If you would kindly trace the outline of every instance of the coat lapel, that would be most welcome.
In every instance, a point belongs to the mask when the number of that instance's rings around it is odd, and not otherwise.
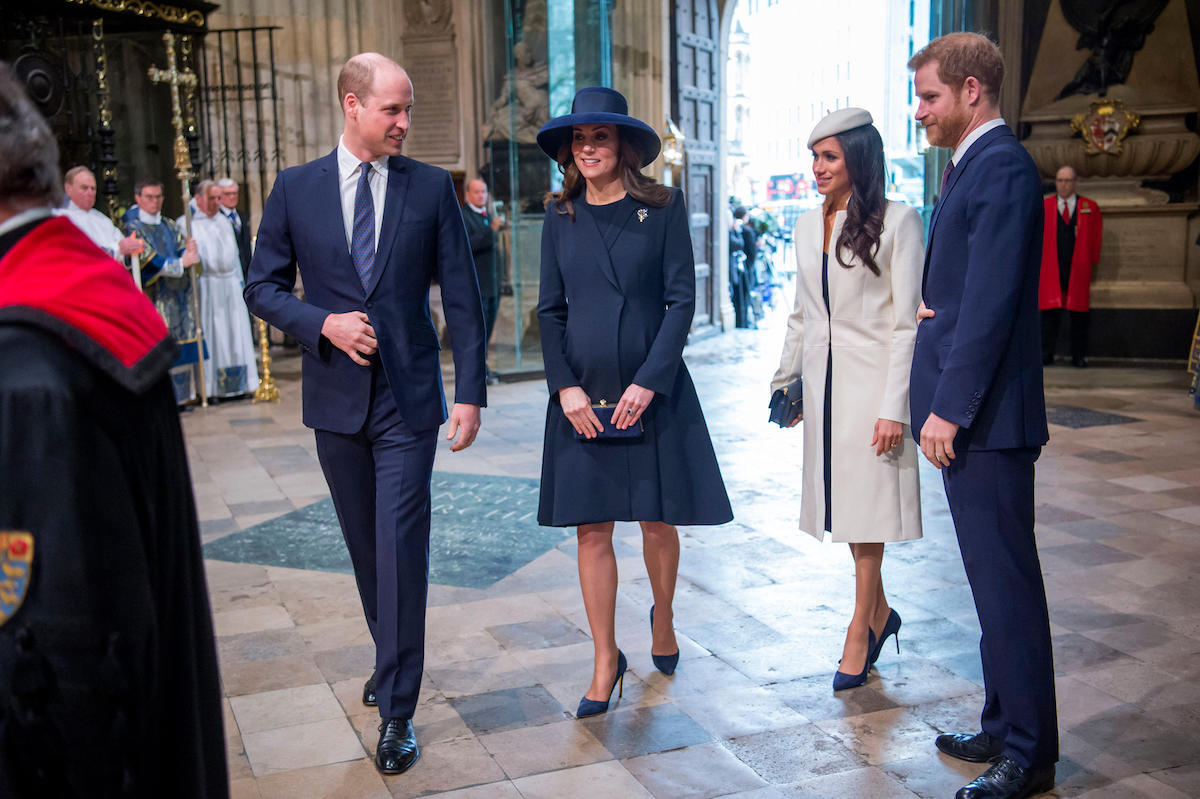
[[[339,242],[335,249],[338,254],[337,261],[339,267],[358,277],[350,255],[343,219],[336,149],[320,162],[320,189],[313,200],[321,206],[319,215],[320,224],[326,228],[325,235],[329,241]]]
[[[393,248],[409,187],[409,176],[403,159],[399,157],[390,157],[388,163],[388,180],[384,211],[371,281],[365,293],[368,298],[378,286],[382,274],[389,265]]]
[[[592,259],[599,267],[601,272],[617,291],[621,293],[621,287],[614,270],[608,248],[599,228],[598,224],[586,203],[576,199],[574,206],[577,219],[580,226],[579,232],[580,236],[579,249],[592,254]]]

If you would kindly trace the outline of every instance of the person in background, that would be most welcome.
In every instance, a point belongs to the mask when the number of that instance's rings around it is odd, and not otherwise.
[[[489,347],[496,320],[500,296],[495,253],[496,248],[495,235],[502,227],[503,221],[497,216],[491,214],[488,208],[488,185],[478,177],[468,182],[465,191],[465,203],[463,215],[472,252],[483,309],[487,343]],[[499,381],[489,367],[486,379],[490,385]]]
[[[243,293],[243,283],[234,231],[220,210],[218,186],[213,180],[204,180],[197,185],[193,199],[196,209],[192,219],[192,228],[201,261],[201,272],[199,278],[201,314],[210,363],[205,370],[206,390],[209,398],[238,398],[253,392],[258,380],[256,354]],[[184,224],[181,217],[176,223],[180,228]]]
[[[234,231],[242,274],[243,282],[246,278],[252,255],[252,238],[249,223],[242,218],[237,209],[239,201],[239,185],[229,177],[223,177],[216,181],[219,201],[219,210],[223,217],[228,220]]]
[[[924,251],[923,226],[916,210],[885,199],[886,168],[882,140],[868,110],[851,107],[832,112],[817,124],[808,140],[818,192],[826,198],[823,205],[800,216],[793,233],[797,256],[796,297],[772,391],[803,377],[803,477],[800,528],[821,540],[828,531],[832,541],[848,543],[855,567],[855,607],[833,683],[834,691],[863,686],[888,637],[898,635],[902,617],[887,603],[881,572],[885,544],[922,537],[917,448],[904,442],[909,420],[909,373],[914,345]]]
[[[74,223],[100,248],[119,261],[124,261],[125,256],[139,253],[144,246],[135,233],[125,237],[109,217],[95,208],[97,185],[94,174],[85,166],[74,166],[66,172],[64,178],[64,188],[68,201],[62,213]]]
[[[1055,181],[1056,193],[1044,199],[1044,228],[1039,295],[1042,323],[1042,351],[1043,365],[1052,365],[1063,315],[1070,317],[1070,352],[1072,365],[1078,368],[1087,367],[1086,356],[1088,346],[1090,291],[1093,270],[1099,259],[1102,230],[1102,219],[1098,205],[1092,200],[1077,194],[1077,173],[1071,166],[1064,166],[1057,171]]]
[[[743,241],[744,262],[741,274],[742,285],[739,289],[745,297],[747,310],[745,316],[745,327],[756,327],[758,314],[762,310],[759,304],[755,301],[754,290],[757,285],[757,273],[756,269],[758,236],[752,224],[748,210],[745,206],[738,206],[733,213]]]
[[[569,114],[550,120],[537,134],[538,145],[559,164],[564,188],[548,196],[542,237],[540,294],[537,309],[549,395],[545,431],[538,522],[544,526],[577,527],[579,580],[594,645],[593,675],[575,715],[582,717],[603,713],[628,664],[615,639],[615,607],[618,578],[612,539],[615,521],[639,521],[653,602],[650,611],[652,661],[662,673],[673,674],[679,659],[672,608],[680,553],[677,525],[717,525],[732,520],[732,512],[695,389],[682,357],[695,306],[695,275],[687,212],[680,189],[665,187],[640,172],[658,156],[661,144],[652,128],[628,114],[625,97],[609,88],[593,87],[578,90]]]

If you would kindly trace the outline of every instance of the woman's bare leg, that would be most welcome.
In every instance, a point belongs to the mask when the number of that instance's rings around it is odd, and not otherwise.
[[[673,628],[673,599],[676,585],[680,552],[678,533],[673,525],[660,522],[642,522],[644,560],[651,586],[655,610],[651,653],[659,655],[672,655],[679,651]]]
[[[594,644],[594,670],[591,684],[585,696],[596,701],[606,701],[617,669],[618,650],[615,638],[615,602],[618,578],[615,555],[612,547],[613,522],[578,526],[577,530],[578,550],[577,560],[582,595]]]
[[[883,543],[850,543],[850,548],[855,564],[855,608],[847,633],[841,661],[838,670],[846,674],[859,674],[864,670],[869,652],[869,631],[875,617],[876,605],[882,593],[881,578],[881,564],[884,547]]]

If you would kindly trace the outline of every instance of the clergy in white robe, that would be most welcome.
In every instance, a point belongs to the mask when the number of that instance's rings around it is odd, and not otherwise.
[[[196,209],[192,219],[192,235],[197,244],[201,265],[199,282],[202,325],[210,359],[205,375],[208,396],[220,398],[238,397],[253,391],[258,383],[256,356],[248,313],[242,295],[244,285],[237,242],[232,227],[219,210],[218,191],[214,182],[205,180],[197,188],[194,200]],[[177,223],[182,227],[183,217]]]
[[[67,217],[99,247],[122,263],[126,256],[141,251],[142,242],[134,235],[124,236],[109,217],[94,207],[97,193],[97,185],[94,175],[86,166],[75,166],[65,173],[64,188],[69,203],[57,213]]]

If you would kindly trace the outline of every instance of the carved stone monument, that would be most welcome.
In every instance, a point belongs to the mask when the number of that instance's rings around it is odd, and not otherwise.
[[[417,159],[452,168],[460,159],[462,152],[461,122],[459,101],[460,95],[451,0],[404,0],[405,32],[403,39],[403,63],[414,84],[414,121],[406,141],[405,154]]]
[[[1184,0],[1052,0],[1020,117],[1030,132],[1023,142],[1048,182],[1064,164],[1075,168],[1080,178],[1078,192],[1099,202],[1103,216],[1103,241],[1091,295],[1096,356],[1186,358],[1186,334],[1195,318],[1195,286],[1189,286],[1187,268],[1189,249],[1188,218],[1199,208],[1195,202],[1170,202],[1170,195],[1146,184],[1165,181],[1190,166],[1200,152],[1200,138],[1187,125],[1188,116],[1200,112],[1200,89]]]

